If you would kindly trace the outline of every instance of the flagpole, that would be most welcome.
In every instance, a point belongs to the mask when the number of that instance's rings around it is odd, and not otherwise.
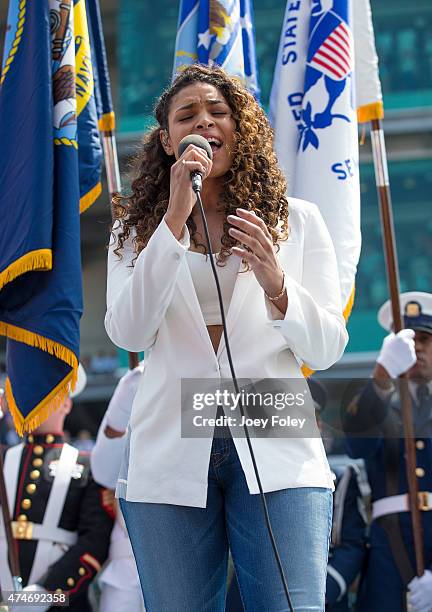
[[[98,0],[87,0],[86,5],[92,49],[93,71],[95,78],[95,93],[99,120],[98,124],[102,139],[105,166],[110,197],[111,218],[114,219],[112,204],[114,195],[121,193],[121,185],[115,131],[115,117],[112,100],[107,57],[104,39],[101,14]],[[129,352],[129,368],[132,369],[138,365],[139,361],[138,354]]]
[[[369,0],[357,0],[352,3],[354,15],[354,33],[356,68],[356,86],[359,123],[370,123],[372,148],[381,219],[384,252],[386,261],[386,269],[395,333],[404,328],[400,307],[400,288],[392,208],[384,134],[381,121],[384,115],[381,87],[378,69],[378,57],[376,52],[371,8]],[[424,572],[424,563],[423,542],[417,478],[415,473],[416,461],[412,415],[412,403],[408,388],[408,376],[404,374],[400,377],[400,393],[406,454],[406,470],[408,489],[409,506],[413,531],[416,566],[417,575],[421,576]]]
[[[114,132],[110,130],[102,131],[103,141],[104,157],[109,191],[111,199],[115,193],[121,193],[121,185],[119,168],[116,141]]]
[[[12,532],[11,523],[11,518],[4,475],[3,448],[0,446],[0,501],[2,509],[3,519],[7,545],[9,553],[9,557],[13,583],[13,587],[15,591],[22,591],[22,580],[20,571],[17,544]]]
[[[109,193],[110,195],[110,203],[115,195],[121,192],[121,184],[118,159],[116,140],[114,131],[110,130],[102,130],[103,141],[104,159]],[[139,362],[138,353],[130,352],[128,353],[129,365],[129,369],[133,369],[138,366]],[[111,205],[111,215],[113,218],[113,210]]]
[[[381,222],[383,234],[383,245],[385,254],[387,278],[389,288],[394,328],[395,334],[404,328],[399,299],[400,287],[396,246],[389,179],[384,134],[381,120],[376,118],[371,120],[371,139],[376,181],[380,206]],[[400,376],[400,392],[403,421],[406,456],[406,472],[408,487],[409,506],[413,531],[417,575],[422,576],[424,572],[423,533],[419,505],[418,481],[415,473],[416,463],[416,456],[412,415],[412,404],[408,386],[408,377],[406,373]]]

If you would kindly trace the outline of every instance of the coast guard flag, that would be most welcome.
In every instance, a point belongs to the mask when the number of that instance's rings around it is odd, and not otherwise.
[[[7,337],[6,358],[7,375],[6,394],[17,431],[21,434],[36,427],[58,407],[76,382],[79,353],[79,322],[82,312],[79,210],[89,207],[100,191],[100,167],[101,157],[85,0],[42,0],[38,2],[10,1],[0,91],[0,164],[2,237],[0,248],[0,333]]]
[[[344,314],[347,319],[353,303],[355,276],[361,247],[359,174],[358,167],[358,139],[354,75],[354,49],[350,0],[289,0],[286,7],[270,101],[270,114],[275,133],[275,150],[288,182],[289,195],[309,200],[318,205],[332,237],[337,257]]]
[[[255,51],[252,0],[181,0],[176,41],[173,77],[186,66],[197,62],[208,65],[217,64],[223,67],[227,72],[240,78],[258,100],[260,94]]]

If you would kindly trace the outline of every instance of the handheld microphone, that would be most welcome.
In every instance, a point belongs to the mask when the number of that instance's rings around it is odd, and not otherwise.
[[[209,159],[212,160],[213,155],[211,147],[208,141],[204,137],[197,134],[192,134],[185,137],[180,141],[178,151],[179,156],[181,156],[188,146],[192,144],[202,149],[206,152]],[[191,172],[192,188],[195,193],[200,192],[202,188],[202,174],[198,170],[194,170],[196,171]]]

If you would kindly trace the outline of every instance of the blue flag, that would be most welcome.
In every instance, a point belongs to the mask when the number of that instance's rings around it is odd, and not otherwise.
[[[1,183],[0,206],[3,228],[0,249],[0,333],[7,337],[6,360],[7,373],[6,394],[17,431],[21,434],[36,427],[59,406],[76,381],[79,356],[79,324],[82,308],[79,212],[90,205],[100,192],[101,153],[85,0],[56,0],[34,3],[10,0],[0,92],[0,177]]]
[[[76,88],[76,104],[77,110],[79,170],[80,178],[80,212],[84,211],[92,205],[102,191],[100,176],[101,172],[102,148],[100,140],[94,72],[93,66],[90,34],[91,28],[88,27],[86,4],[85,0],[74,0],[74,21]],[[91,0],[93,5],[95,0]]]
[[[180,7],[176,42],[173,77],[185,66],[197,62],[210,65],[217,64],[223,67],[228,73],[240,77],[251,92],[258,100],[260,94],[255,49],[252,0],[181,0]]]
[[[93,71],[95,87],[95,95],[99,128],[100,131],[113,131],[115,128],[115,118],[112,101],[109,74],[100,11],[97,0],[87,0],[87,15],[89,24]]]

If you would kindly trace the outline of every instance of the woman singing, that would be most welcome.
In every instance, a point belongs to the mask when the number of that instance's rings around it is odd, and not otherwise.
[[[115,344],[128,351],[146,351],[146,366],[134,401],[130,420],[128,453],[116,488],[135,554],[147,612],[220,612],[224,610],[228,552],[230,548],[246,612],[274,612],[288,609],[263,516],[259,491],[246,439],[232,434],[225,437],[181,437],[181,380],[230,378],[230,372],[215,284],[204,240],[204,230],[189,175],[196,169],[203,175],[202,197],[217,266],[231,351],[237,377],[252,379],[303,379],[299,363],[325,370],[340,358],[347,342],[334,249],[325,225],[315,204],[286,197],[286,183],[272,149],[273,133],[262,109],[242,84],[219,68],[194,65],[185,69],[157,102],[155,113],[158,124],[144,139],[130,196],[116,200],[116,217],[108,259],[106,331]],[[320,437],[280,437],[268,435],[251,439],[275,537],[295,611],[323,610],[333,482]],[[212,162],[203,149],[191,144],[179,157],[179,142],[190,133],[203,136],[212,145]]]

